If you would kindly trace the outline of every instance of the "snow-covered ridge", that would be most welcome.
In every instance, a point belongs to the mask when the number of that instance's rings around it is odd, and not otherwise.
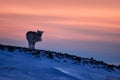
[[[57,62],[69,64],[84,66],[90,66],[92,68],[96,68],[109,71],[110,72],[117,70],[120,70],[120,65],[118,66],[105,63],[102,61],[96,61],[95,59],[91,58],[84,58],[73,55],[72,55],[65,53],[56,52],[43,50],[31,50],[27,48],[21,47],[12,46],[8,45],[1,45],[0,43],[0,50],[5,51],[7,51],[14,54],[15,51],[19,51],[18,52],[23,54],[24,53],[32,55],[36,57],[37,58],[41,58],[39,59],[45,58],[53,60]]]
[[[84,58],[73,55],[65,54],[57,52],[42,50],[31,50],[27,48],[11,46],[7,45],[0,45],[0,80],[120,80],[120,68],[119,66],[111,65],[107,64],[102,61],[97,61],[92,58]]]

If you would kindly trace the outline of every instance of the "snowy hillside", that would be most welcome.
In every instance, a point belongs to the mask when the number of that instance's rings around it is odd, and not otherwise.
[[[0,45],[0,80],[120,80],[120,66],[111,65],[107,64],[102,61],[97,61],[92,58],[88,59],[88,58],[77,57],[77,56],[67,54],[59,53],[51,51],[39,50],[35,50],[33,51],[27,48],[26,48],[11,46]]]

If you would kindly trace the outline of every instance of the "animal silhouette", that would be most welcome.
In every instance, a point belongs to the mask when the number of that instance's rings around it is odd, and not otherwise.
[[[37,32],[33,31],[29,31],[26,33],[26,37],[28,41],[29,48],[33,50],[35,49],[35,43],[41,41],[42,41],[42,35],[43,31],[37,30]]]

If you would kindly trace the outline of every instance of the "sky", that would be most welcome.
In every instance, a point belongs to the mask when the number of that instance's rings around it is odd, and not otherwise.
[[[28,47],[28,44],[25,36],[27,31],[35,31],[40,30],[44,31],[43,36],[42,35],[43,40],[42,42],[38,42],[35,47],[38,49],[50,50],[60,52],[67,53],[84,57],[92,57],[98,60],[102,60],[107,63],[119,65],[120,63],[120,4],[119,6],[120,0],[0,0],[0,43],[3,44],[17,46]]]

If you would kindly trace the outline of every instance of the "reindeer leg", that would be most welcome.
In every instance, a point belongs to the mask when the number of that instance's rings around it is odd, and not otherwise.
[[[32,49],[32,44],[33,43],[29,42],[29,48]]]
[[[30,44],[31,45],[29,41],[28,42],[28,48],[30,48]]]
[[[33,42],[33,49],[35,49],[35,42]]]
[[[31,42],[31,48],[30,49],[34,50],[34,42]]]
[[[33,49],[33,45],[32,42],[27,42],[29,43],[28,47],[29,45],[29,49]]]

